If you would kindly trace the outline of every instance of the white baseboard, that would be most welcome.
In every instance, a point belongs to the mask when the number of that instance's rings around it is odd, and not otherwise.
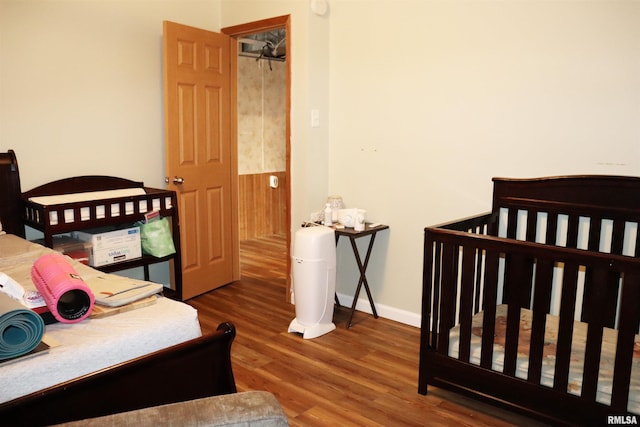
[[[376,308],[377,314],[381,317],[415,327],[420,327],[421,323],[421,315],[419,314],[376,303],[374,301]],[[372,311],[368,299],[359,298],[356,305],[356,310],[372,314]],[[353,300],[353,296],[337,293],[341,305],[344,306],[351,307]]]

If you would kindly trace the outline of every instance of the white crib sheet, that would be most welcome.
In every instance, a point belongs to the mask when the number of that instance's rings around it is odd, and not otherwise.
[[[610,405],[615,357],[615,348],[617,340],[617,331],[605,327],[603,334],[603,340],[600,366],[596,396],[596,401]],[[587,327],[587,323],[575,322],[574,326],[568,388],[568,393],[580,395],[581,390]],[[555,366],[555,346],[557,339],[559,316],[547,315],[545,338],[545,344],[550,346],[543,359],[541,375],[541,384],[549,387],[553,387],[553,382]],[[640,358],[634,357],[632,367],[629,396],[627,410],[631,412],[640,414]],[[472,325],[474,332],[471,337],[471,348],[470,363],[480,365],[481,347],[481,335],[483,316],[483,311],[473,316]],[[494,342],[493,350],[492,369],[502,373],[504,365],[504,346]],[[519,351],[516,363],[516,377],[526,379],[528,372],[528,349],[526,354]],[[459,326],[455,326],[450,332],[449,357],[458,358],[459,352]],[[530,327],[532,319],[532,311],[525,309],[521,309],[521,329]],[[496,312],[496,318],[503,316],[506,320],[507,312],[507,305],[498,305]],[[636,342],[640,342],[640,337],[636,336]]]

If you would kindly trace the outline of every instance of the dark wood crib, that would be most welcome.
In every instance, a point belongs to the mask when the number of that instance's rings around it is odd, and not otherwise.
[[[605,425],[609,422],[638,420],[640,389],[636,390],[640,378],[638,332],[640,321],[640,178],[615,176],[567,176],[533,179],[512,179],[494,178],[493,212],[425,229],[422,324],[419,375],[419,392],[426,395],[429,384],[507,407],[556,425]]]

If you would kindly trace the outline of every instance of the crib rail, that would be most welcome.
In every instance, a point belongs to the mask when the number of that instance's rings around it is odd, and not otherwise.
[[[578,204],[556,203],[528,199],[506,198],[501,199],[497,229],[497,235],[501,237],[589,251],[636,257],[640,257],[640,246],[638,228],[640,221],[640,211],[619,210],[611,209],[606,213],[604,208]],[[601,306],[584,305],[578,309],[579,319],[586,322],[593,316],[599,316],[603,306],[607,315],[604,319],[606,326],[615,327],[617,320],[616,314],[620,300],[619,289],[615,286],[608,286],[601,297]],[[584,294],[594,294],[590,288],[596,279],[589,276],[585,282]],[[594,312],[594,307],[598,313]]]
[[[498,215],[494,213],[489,212],[482,214],[473,216],[441,224],[435,225],[429,228],[443,229],[461,231],[472,233],[483,234],[496,235],[497,227]]]
[[[637,306],[640,299],[640,260],[623,256],[502,238],[480,233],[428,227],[425,231],[425,260],[422,328],[431,334],[423,334],[421,362],[421,383],[437,374],[429,371],[427,352],[435,352],[445,359],[449,350],[449,330],[459,324],[459,361],[469,363],[473,316],[481,310],[484,314],[480,364],[479,369],[490,370],[493,356],[496,309],[498,303],[508,304],[503,375],[515,378],[516,361],[518,352],[520,308],[532,309],[533,315],[529,348],[529,366],[526,380],[528,384],[540,385],[546,317],[551,310],[550,297],[561,267],[561,293],[555,371],[553,387],[563,399],[575,400],[575,396],[567,396],[570,356],[580,272],[585,274],[589,289],[583,300],[582,311],[589,314],[584,319],[588,326],[581,395],[578,400],[595,404],[603,330],[610,325],[611,315],[619,319],[611,409],[623,414],[626,410],[635,334],[640,322]],[[621,303],[617,308],[615,304],[604,304],[605,307],[616,309],[617,313],[608,313],[602,306],[609,295],[619,295]],[[468,225],[475,222],[465,220]]]
[[[640,186],[640,178],[615,176],[567,176],[532,179],[516,179],[494,178],[493,212],[501,212],[506,215],[500,219],[505,231],[501,236],[505,237],[588,250],[640,257],[638,225],[640,221],[640,198],[637,193]]]

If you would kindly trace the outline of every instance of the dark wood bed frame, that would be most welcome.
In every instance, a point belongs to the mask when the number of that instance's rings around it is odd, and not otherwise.
[[[230,349],[235,336],[235,326],[228,322],[219,324],[217,331],[172,347],[155,352],[5,403],[0,404],[0,423],[4,425],[48,425],[110,414],[168,403],[183,401],[203,397],[237,392],[232,371]],[[11,149],[6,153],[0,153],[0,218],[4,231],[24,237],[25,233],[23,218],[24,210],[17,159],[15,153]]]
[[[622,255],[626,223],[640,224],[640,178],[615,176],[569,176],[536,179],[494,179],[493,209],[489,213],[425,229],[422,324],[419,375],[419,392],[426,395],[429,385],[448,389],[524,413],[555,425],[607,425],[608,416],[640,417],[626,411],[635,335],[640,324],[640,229],[635,238],[634,256]],[[559,326],[553,388],[541,385],[541,374],[546,316],[549,312],[553,270],[558,265],[564,265],[559,308]],[[603,327],[618,329],[611,406],[596,402],[596,394]],[[567,393],[569,365],[574,316],[581,309],[581,321],[588,323],[585,360],[581,396]],[[533,314],[527,380],[515,376],[519,332],[520,308],[531,309]],[[505,342],[504,373],[491,370],[496,304],[508,304],[507,326]],[[469,363],[472,316],[482,311],[484,316],[480,365]],[[449,357],[449,330],[459,324],[459,358]],[[610,251],[600,252],[602,220],[607,220],[612,229]],[[536,244],[536,229],[540,212],[546,215],[546,239]],[[579,269],[585,272],[584,295],[581,307],[576,307]],[[587,248],[579,248],[579,229],[587,218],[589,223]],[[566,219],[566,244],[556,242],[556,227]],[[497,237],[501,215],[504,221],[504,209],[508,209],[506,237]],[[503,299],[497,302],[498,282],[503,279]],[[501,259],[504,266],[503,270],[498,266]]]

